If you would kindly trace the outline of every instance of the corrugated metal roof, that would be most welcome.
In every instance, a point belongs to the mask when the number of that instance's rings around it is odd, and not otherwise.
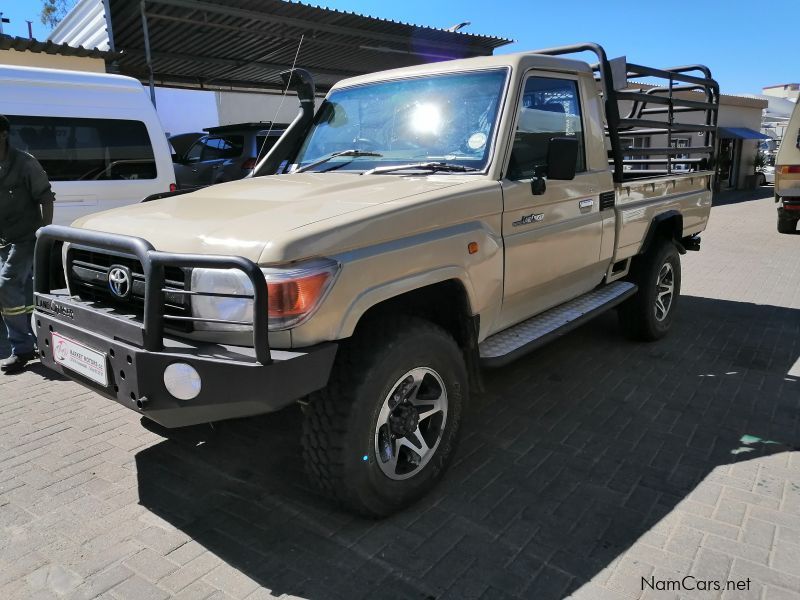
[[[319,88],[324,91],[341,78],[387,69],[454,58],[491,55],[495,49],[512,41],[503,38],[450,31],[398,22],[296,2],[272,0],[146,0],[146,10],[155,83],[170,85],[187,85],[226,89],[281,88],[279,72],[292,65],[300,44],[297,65],[311,71]],[[115,64],[119,72],[147,81],[149,73],[145,58],[145,44],[139,3],[126,0],[106,0],[110,9],[113,45],[121,54]],[[80,5],[100,0],[83,0]]]
[[[26,38],[16,37],[5,35],[0,35],[0,50],[7,50],[11,49],[19,51],[28,51],[38,53],[45,53],[54,55],[88,57],[109,59],[115,56],[111,52],[95,49],[89,49],[82,47],[74,47],[64,44],[58,44],[51,41],[40,41]]]
[[[79,0],[73,7],[68,14],[50,34],[47,38],[56,43],[64,43],[75,47],[82,46],[86,48],[96,48],[100,50],[109,50],[111,46],[108,34],[105,8],[103,0]]]

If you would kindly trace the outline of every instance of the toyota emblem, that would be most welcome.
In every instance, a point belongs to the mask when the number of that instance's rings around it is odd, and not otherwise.
[[[130,270],[126,266],[114,265],[109,269],[108,276],[108,282],[109,288],[112,294],[119,298],[124,299],[128,297],[132,290],[132,278]]]

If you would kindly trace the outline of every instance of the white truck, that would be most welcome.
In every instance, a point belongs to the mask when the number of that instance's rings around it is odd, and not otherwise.
[[[168,428],[272,412],[300,399],[306,415],[302,442],[309,475],[327,493],[355,511],[372,516],[388,515],[416,500],[438,481],[453,456],[469,391],[480,386],[481,368],[505,364],[606,310],[617,306],[624,331],[636,339],[655,340],[669,332],[680,294],[680,253],[697,249],[711,209],[718,87],[706,67],[695,65],[662,70],[615,61],[622,74],[614,81],[611,62],[596,43],[531,52],[444,62],[362,76],[337,83],[315,113],[313,83],[308,73],[297,69],[283,75],[302,101],[298,116],[256,170],[258,176],[82,218],[70,228],[51,226],[40,231],[37,248],[35,324],[43,363]],[[691,132],[704,143],[690,148],[670,144],[673,134]],[[62,257],[67,289],[62,291],[50,266],[52,253]],[[663,86],[628,87],[628,77],[660,79]],[[596,53],[596,66],[562,56],[581,52]],[[657,141],[646,148],[632,140],[643,135]]]
[[[779,203],[777,229],[779,233],[795,233],[797,229],[797,224],[800,219],[800,102],[795,107],[789,122],[785,130],[785,136],[782,141],[777,154],[774,167],[775,201]]]

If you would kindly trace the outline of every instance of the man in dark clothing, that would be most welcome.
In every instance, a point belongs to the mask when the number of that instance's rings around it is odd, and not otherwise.
[[[8,119],[0,114],[0,315],[5,324],[12,350],[12,355],[0,363],[0,370],[8,374],[20,372],[28,362],[35,358],[35,338],[31,328],[33,259],[37,228],[52,222],[54,197],[46,174],[37,160],[29,154],[15,148],[9,144],[10,126]]]

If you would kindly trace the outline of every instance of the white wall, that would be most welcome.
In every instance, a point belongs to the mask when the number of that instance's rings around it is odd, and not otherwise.
[[[156,87],[156,95],[157,111],[165,131],[169,135],[195,131],[200,132],[205,128],[221,125],[264,121],[291,122],[298,112],[299,104],[296,94],[290,92],[283,100],[279,94],[255,93],[221,92]],[[145,85],[145,89],[149,95],[149,89]]]
[[[164,88],[156,87],[156,102],[158,114],[165,132],[169,135],[191,132],[202,132],[203,128],[218,126],[220,122],[215,95],[213,91]],[[149,96],[149,88],[145,87]]]
[[[221,125],[249,122],[271,121],[285,123],[292,122],[299,109],[299,103],[295,93],[289,92],[283,100],[280,94],[258,93],[218,92],[216,94],[219,119]]]

